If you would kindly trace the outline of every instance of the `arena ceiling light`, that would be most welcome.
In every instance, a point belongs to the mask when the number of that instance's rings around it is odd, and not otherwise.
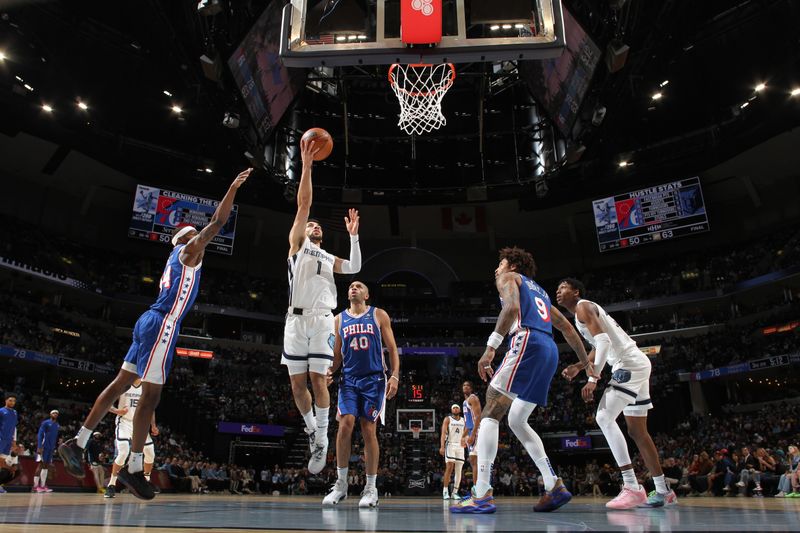
[[[176,105],[172,105],[171,107],[171,111],[176,114],[179,115],[183,112],[182,108],[180,106]]]
[[[651,97],[652,100],[657,101],[663,98],[663,94],[660,92],[655,92]]]
[[[84,102],[80,100],[78,100],[77,103],[78,108],[79,108],[84,111],[88,110],[88,105]]]
[[[800,87],[794,87],[790,92],[790,96],[795,97],[799,95],[800,95]]]
[[[659,85],[659,87],[663,88],[669,84],[669,80],[663,80]]]
[[[165,90],[164,89],[163,94],[169,97],[172,97],[173,95],[172,93],[167,90]]]
[[[51,113],[55,110],[49,105],[47,104],[42,104],[41,108],[44,112]]]
[[[3,61],[8,58],[7,57],[5,53],[5,52],[0,50],[0,61]]]
[[[766,84],[762,82],[757,85],[756,86],[754,90],[756,91],[754,92],[761,92],[767,88]]]
[[[619,162],[618,165],[620,168],[625,168],[633,165],[633,163],[629,161],[625,160],[623,160]]]

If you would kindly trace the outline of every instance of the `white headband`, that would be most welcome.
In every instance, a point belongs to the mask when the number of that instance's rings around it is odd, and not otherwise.
[[[461,406],[457,404],[453,404],[452,406],[451,404],[451,412],[453,408],[459,408],[460,410]]]
[[[195,227],[191,226],[184,226],[176,232],[173,236],[171,240],[173,246],[178,246],[178,240],[185,235],[191,231],[197,231]]]

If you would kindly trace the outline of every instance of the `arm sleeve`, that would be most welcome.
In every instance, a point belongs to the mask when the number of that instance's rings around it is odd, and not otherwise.
[[[361,254],[358,235],[350,235],[351,242],[350,255],[349,260],[343,260],[341,266],[341,272],[344,274],[354,274],[359,272],[361,268]]]
[[[594,365],[597,375],[601,374],[605,366],[608,355],[608,350],[610,349],[611,343],[610,339],[607,333],[602,333],[595,336],[594,339],[596,348]]]

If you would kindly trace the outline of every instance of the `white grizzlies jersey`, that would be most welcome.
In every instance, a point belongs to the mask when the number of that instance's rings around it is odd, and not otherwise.
[[[453,446],[460,446],[462,437],[465,431],[465,423],[463,418],[456,419],[450,415],[449,420],[448,433],[446,439],[446,444]]]
[[[313,243],[306,237],[297,253],[288,258],[289,306],[304,309],[335,309],[337,305],[337,296],[333,272],[335,256],[327,252]]]
[[[130,425],[133,421],[136,410],[142,394],[142,388],[140,384],[138,387],[132,386],[124,393],[120,397],[118,401],[117,409],[122,409],[127,408],[128,410],[126,414],[122,416],[117,415],[116,422],[118,425],[121,421]]]
[[[631,360],[636,360],[642,357],[647,358],[638,348],[636,343],[601,306],[591,301],[581,299],[577,305],[586,304],[590,304],[596,308],[598,313],[598,319],[602,329],[609,337],[611,344],[607,357],[607,362],[609,366],[613,368],[620,362]],[[578,320],[576,315],[575,320],[576,329],[592,347],[596,346],[594,338],[586,326]]]

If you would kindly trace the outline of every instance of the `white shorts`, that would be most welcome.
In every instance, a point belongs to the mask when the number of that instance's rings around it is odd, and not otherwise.
[[[310,372],[325,375],[333,363],[333,357],[335,318],[332,311],[317,311],[309,310],[303,315],[287,314],[284,332],[283,354],[281,360],[281,364],[287,366],[290,376]]]
[[[647,356],[639,351],[639,355],[626,358],[615,364],[612,370],[612,378],[609,382],[604,394],[612,394],[628,401],[629,405],[623,409],[624,416],[647,416],[647,410],[654,408],[650,398],[649,382],[651,371],[651,364]]]
[[[115,432],[115,441],[116,455],[114,461],[117,465],[122,466],[126,464],[131,448],[133,427],[131,423],[121,422],[116,425]],[[148,433],[143,451],[144,455],[144,462],[149,464],[155,461],[154,443],[150,434]]]
[[[445,448],[445,462],[447,463],[464,462],[465,458],[464,452],[464,448],[457,444],[447,444]]]

